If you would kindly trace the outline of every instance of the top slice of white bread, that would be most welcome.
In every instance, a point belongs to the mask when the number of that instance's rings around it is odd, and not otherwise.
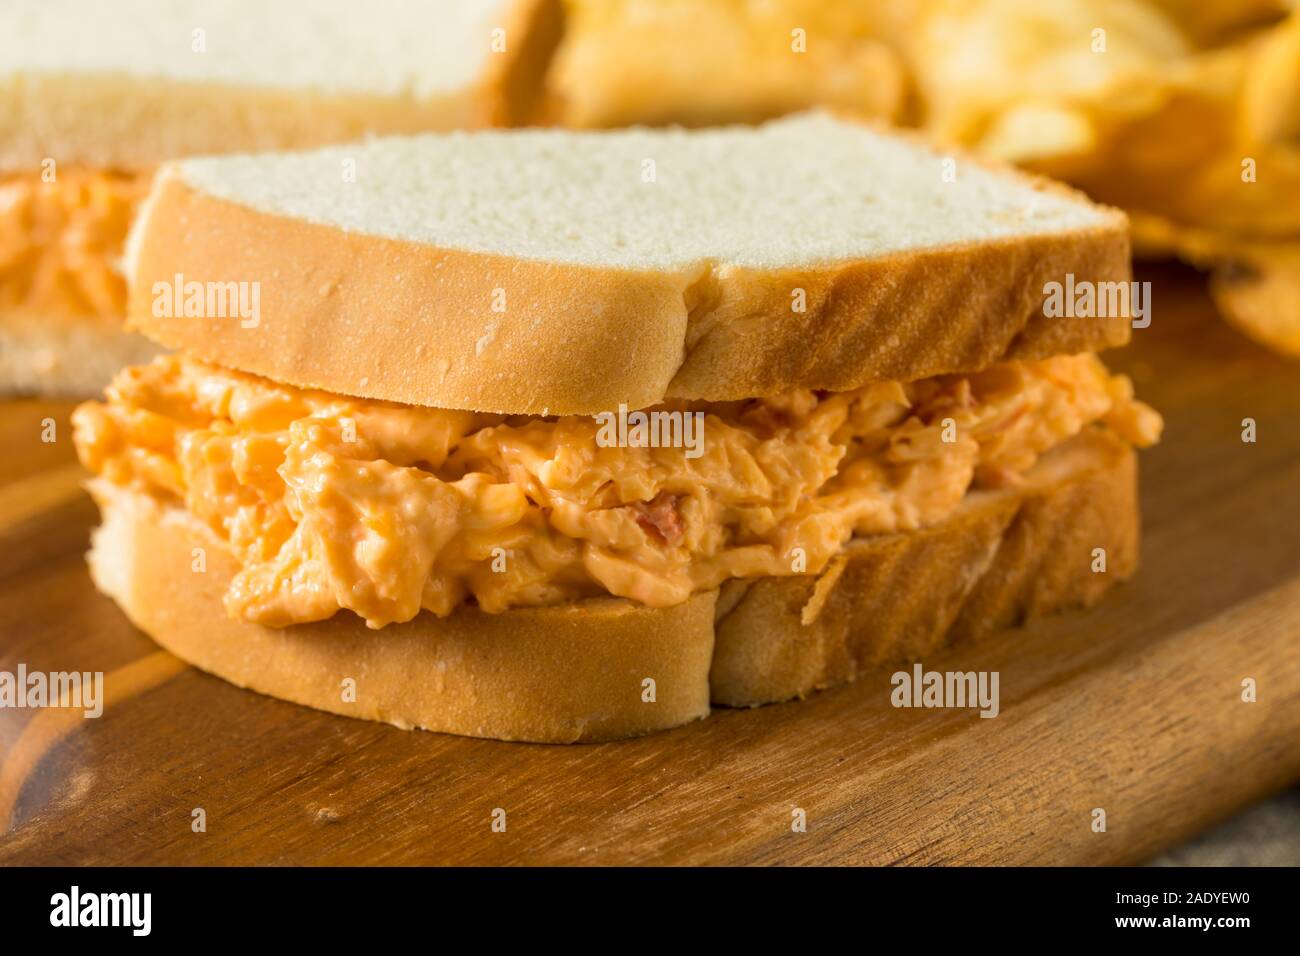
[[[878,257],[906,250],[1103,227],[1114,220],[1109,211],[1062,192],[1043,191],[1028,180],[969,165],[945,183],[943,157],[906,140],[822,114],[804,114],[751,130],[739,126],[700,131],[635,129],[610,133],[547,131],[481,135],[413,136],[294,154],[198,159],[179,164],[179,174],[188,184],[212,196],[268,212],[361,233],[451,249],[536,260],[620,269],[681,271],[704,261],[763,269]],[[356,183],[341,176],[345,159],[355,166]]]
[[[33,168],[45,158],[100,167],[139,168],[186,155],[308,146],[345,141],[367,134],[461,128],[509,119],[508,75],[541,44],[553,44],[555,38],[534,35],[559,26],[538,22],[551,14],[559,0],[31,0],[7,0],[0,8],[0,171]]]
[[[1126,341],[1127,320],[1044,318],[1044,283],[1066,276],[1107,282],[1129,277],[1125,217],[1054,184],[937,153],[919,141],[822,114],[805,114],[754,128],[577,132],[533,130],[394,138],[304,153],[195,159],[165,167],[133,236],[133,322],[161,342],[228,365],[298,384],[412,403],[516,413],[587,413],[674,397],[732,399],[802,387],[844,389],[870,382],[976,369],[1002,358],[1087,350]],[[177,274],[197,281],[259,281],[261,317],[257,329],[219,318],[164,318],[152,314],[152,288]]]

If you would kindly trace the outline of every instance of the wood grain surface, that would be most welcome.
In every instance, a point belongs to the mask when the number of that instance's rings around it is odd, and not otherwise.
[[[0,709],[0,864],[125,864],[985,863],[1100,864],[1140,862],[1300,778],[1300,370],[1250,345],[1215,319],[1196,275],[1161,268],[1141,276],[1154,281],[1154,324],[1108,362],[1134,376],[1140,394],[1167,415],[1165,442],[1142,456],[1143,569],[1093,611],[1066,614],[923,662],[928,669],[997,670],[1001,676],[1001,714],[982,720],[972,711],[894,709],[887,671],[808,700],[747,711],[716,711],[709,720],[649,738],[611,744],[562,747],[500,743],[413,732],[318,713],[237,689],[185,666],[144,638],[88,581],[82,558],[96,511],[81,491],[63,403],[12,402],[0,411],[0,669],[105,671],[108,703],[97,721],[67,710]],[[41,442],[41,420],[58,420],[58,441]],[[1245,417],[1258,421],[1258,442],[1240,440]],[[1245,677],[1257,681],[1258,702],[1240,700]],[[1092,809],[1106,810],[1107,832],[1092,832]],[[807,832],[791,831],[796,806],[807,812]],[[493,809],[506,810],[506,832],[491,829]],[[191,828],[195,808],[206,811],[206,833]]]

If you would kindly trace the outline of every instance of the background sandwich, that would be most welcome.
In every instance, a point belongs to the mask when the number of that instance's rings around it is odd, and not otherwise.
[[[76,442],[104,516],[90,559],[95,579],[151,637],[186,660],[243,686],[334,712],[464,734],[539,741],[608,739],[672,726],[707,714],[711,702],[743,706],[790,698],[1065,605],[1090,602],[1136,567],[1135,447],[1156,440],[1160,420],[1090,353],[1128,340],[1129,317],[1111,313],[1048,317],[1043,300],[1052,283],[1128,282],[1126,219],[1044,181],[932,152],[923,145],[819,114],[748,129],[590,133],[531,131],[419,136],[305,153],[190,160],[161,170],[131,241],[131,325],[179,354],[121,374],[100,402],[78,409]],[[601,439],[600,422],[643,408],[700,422],[700,446]],[[208,289],[257,288],[257,315],[207,314]]]
[[[91,394],[124,364],[155,351],[144,339],[122,334],[125,288],[117,267],[129,221],[155,166],[168,159],[192,155],[309,146],[355,139],[370,134],[518,123],[531,111],[549,49],[559,37],[558,6],[550,0],[382,0],[361,5],[345,0],[230,0],[226,2],[131,0],[15,0],[0,11],[0,331],[0,390]]]

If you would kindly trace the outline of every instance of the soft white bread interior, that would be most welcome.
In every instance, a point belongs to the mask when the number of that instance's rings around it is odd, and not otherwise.
[[[319,623],[272,629],[226,617],[221,600],[237,565],[223,543],[185,512],[100,480],[90,485],[104,514],[89,557],[95,581],[156,642],[195,666],[244,687],[334,713],[465,735],[546,742],[614,739],[675,726],[708,714],[709,704],[754,705],[796,697],[856,677],[861,671],[928,655],[952,640],[977,638],[1063,606],[1089,603],[1136,567],[1138,530],[1134,451],[1106,430],[1090,429],[1046,455],[1018,489],[972,493],[951,520],[923,531],[857,539],[817,578],[767,578],[700,594],[675,608],[653,609],[614,599],[491,614],[467,607],[442,620],[429,614],[375,632],[346,612]],[[1095,548],[1107,551],[1106,573],[1092,572]]]
[[[0,172],[33,169],[45,159],[100,168],[139,169],[179,156],[261,149],[293,148],[355,139],[365,134],[455,128],[525,120],[561,27],[558,0],[220,0],[8,0],[0,11]]]
[[[1044,284],[1053,280],[1126,281],[1130,275],[1126,218],[1046,181],[936,153],[920,142],[824,114],[808,114],[753,128],[584,132],[537,130],[429,135],[300,153],[191,160],[164,167],[134,230],[130,253],[131,324],[156,340],[214,362],[300,386],[415,404],[509,413],[584,414],[678,397],[729,401],[804,387],[845,390],[878,380],[906,380],[983,368],[998,360],[1094,350],[1128,340],[1126,317],[1050,319],[1043,316]],[[229,317],[170,314],[155,294],[179,275],[188,283],[257,283],[261,316],[254,328]]]
[[[87,397],[98,394],[123,367],[147,362],[160,352],[157,345],[140,335],[123,331],[119,325],[93,317],[54,316],[23,311],[0,313],[0,396],[31,393],[70,398]]]

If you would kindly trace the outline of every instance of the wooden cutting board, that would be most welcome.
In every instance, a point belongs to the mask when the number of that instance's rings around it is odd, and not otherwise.
[[[1168,419],[1165,441],[1141,457],[1145,556],[1140,574],[1091,612],[1068,613],[925,662],[927,669],[1000,671],[1001,714],[986,720],[969,711],[894,709],[888,671],[801,702],[729,712],[672,732],[628,742],[567,747],[499,743],[415,732],[326,715],[236,689],[161,652],[90,586],[82,559],[96,511],[81,492],[63,404],[15,401],[0,409],[0,670],[103,670],[110,694],[103,718],[88,721],[67,711],[0,710],[0,863],[122,864],[605,863],[987,863],[1100,864],[1140,862],[1300,778],[1300,370],[1249,344],[1216,320],[1195,275],[1173,268],[1154,271],[1154,319],[1129,349],[1108,357]],[[57,441],[41,442],[41,420],[58,420]],[[1257,420],[1258,442],[1240,440],[1245,417]],[[1258,684],[1257,702],[1240,700],[1247,676]],[[1106,810],[1106,832],[1093,832],[1093,808]],[[795,807],[806,813],[806,833],[792,830]],[[496,808],[505,810],[505,833],[491,828]],[[206,832],[191,828],[197,807],[206,815]]]

